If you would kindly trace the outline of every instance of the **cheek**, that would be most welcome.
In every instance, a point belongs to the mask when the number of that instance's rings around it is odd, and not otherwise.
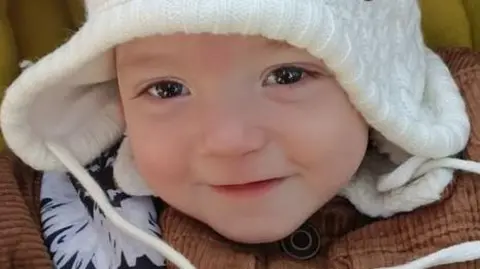
[[[185,183],[189,170],[189,165],[190,154],[187,136],[178,125],[169,121],[164,121],[155,117],[146,116],[142,113],[131,113],[129,109],[125,109],[125,118],[127,129],[127,135],[129,138],[136,168],[140,174],[151,188],[158,194],[158,190],[166,190],[173,189],[180,184]]]
[[[322,188],[328,188],[329,183],[333,189],[346,184],[357,170],[365,154],[368,142],[368,127],[360,115],[351,105],[341,88],[331,85],[322,89],[322,93],[300,108],[285,115],[283,123],[285,127],[287,152],[289,159],[302,169],[311,183]]]
[[[324,133],[323,139],[317,144],[324,148],[325,153],[315,157],[320,161],[316,167],[324,168],[319,173],[326,172],[334,182],[330,182],[336,186],[343,186],[348,183],[354,174],[358,169],[365,155],[368,143],[368,127],[358,115],[353,111],[350,113],[346,113],[336,121],[332,121],[328,126],[333,131]]]

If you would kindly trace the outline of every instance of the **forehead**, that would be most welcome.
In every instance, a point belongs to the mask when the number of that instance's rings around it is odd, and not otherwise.
[[[296,48],[283,41],[273,40],[258,36],[224,35],[200,34],[189,35],[185,34],[173,34],[175,35],[162,36],[160,35],[137,39],[131,41],[117,46],[116,50],[117,60],[123,63],[127,63],[131,62],[135,63],[139,61],[147,60],[153,57],[166,56],[180,53],[182,55],[195,52],[218,55],[224,53],[239,52],[242,50],[252,51],[271,50],[292,50]]]

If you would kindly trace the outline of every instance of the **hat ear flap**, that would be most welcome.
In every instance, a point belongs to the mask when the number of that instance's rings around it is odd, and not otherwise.
[[[394,144],[383,136],[382,134],[372,128],[370,132],[370,137],[372,144],[379,153],[387,155],[389,160],[394,164],[399,165],[403,163],[409,159],[412,155],[408,153],[400,147]]]
[[[117,157],[113,165],[113,174],[117,185],[121,190],[130,195],[137,196],[149,196],[153,194],[143,178],[138,172],[134,164],[133,156],[129,142],[128,137],[125,137],[122,142],[118,150]]]

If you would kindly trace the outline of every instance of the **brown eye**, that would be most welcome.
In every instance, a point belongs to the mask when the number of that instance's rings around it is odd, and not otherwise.
[[[189,92],[187,88],[182,84],[175,81],[160,81],[149,85],[146,89],[146,92],[150,95],[157,98],[166,99],[177,97],[189,94]]]
[[[296,83],[300,81],[305,77],[306,71],[305,69],[299,67],[295,67],[291,66],[293,67],[282,67],[275,70],[269,74],[264,83],[266,85],[271,85],[276,84],[283,85],[287,85]]]

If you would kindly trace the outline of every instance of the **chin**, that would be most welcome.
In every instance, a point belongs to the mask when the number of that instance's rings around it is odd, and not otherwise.
[[[246,232],[238,231],[220,231],[216,230],[219,234],[228,239],[232,241],[244,244],[256,244],[269,243],[273,242],[278,241],[286,237],[296,229],[285,231],[274,229],[267,229],[263,231],[257,229],[253,229],[250,231],[244,231]]]
[[[303,222],[295,223],[289,223],[285,220],[272,222],[259,222],[251,221],[249,224],[241,223],[230,225],[223,223],[223,225],[217,225],[214,223],[209,224],[210,227],[222,236],[229,240],[239,243],[246,244],[254,244],[269,243],[281,240],[289,235],[302,225]],[[263,225],[255,225],[261,223]],[[284,225],[279,225],[280,223]]]

